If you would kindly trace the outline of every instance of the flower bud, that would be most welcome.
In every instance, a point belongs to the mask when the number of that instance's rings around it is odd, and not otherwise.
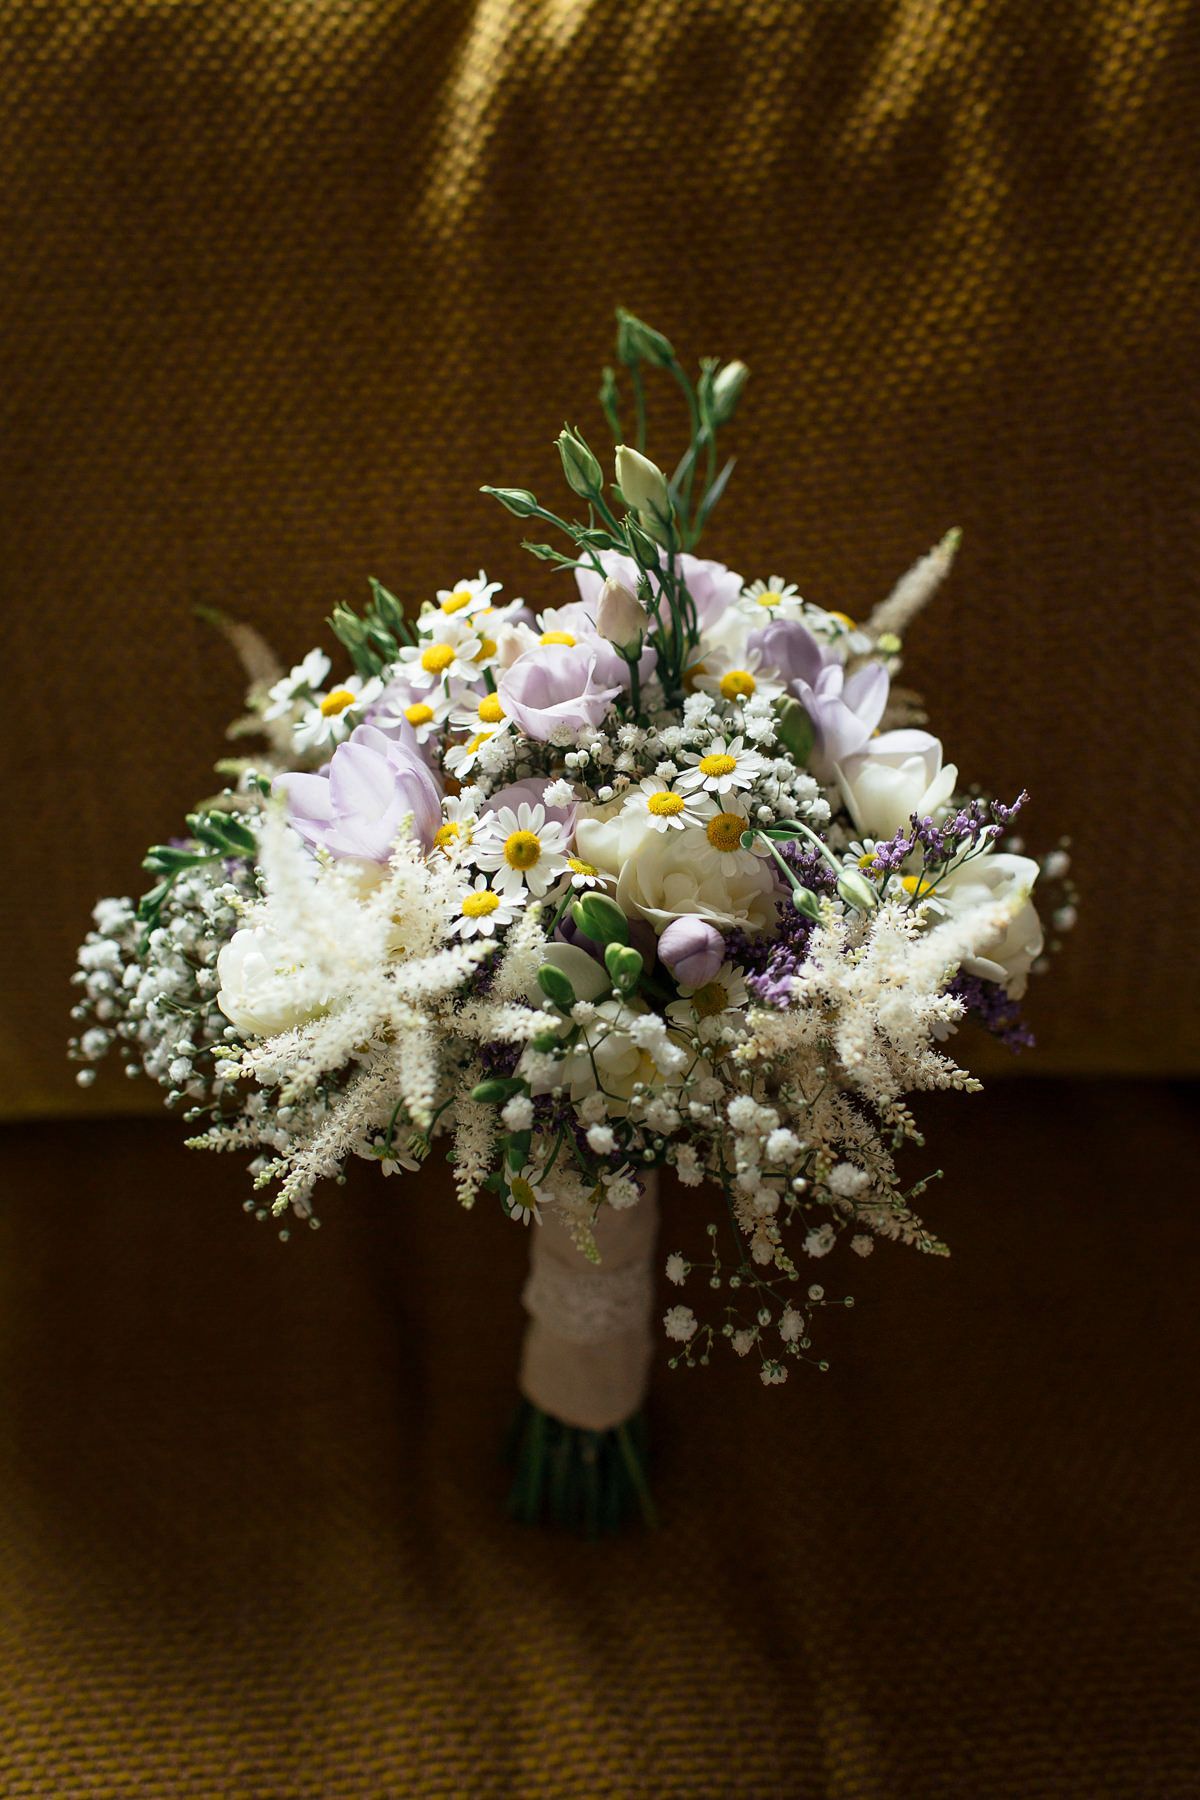
[[[625,363],[644,361],[656,367],[668,368],[675,362],[675,354],[669,341],[660,333],[623,309],[618,309],[618,357]]]
[[[688,987],[700,987],[715,979],[725,960],[725,943],[721,934],[709,922],[693,917],[687,917],[670,921],[658,941],[658,956],[678,982]]]
[[[659,544],[639,524],[632,512],[623,523],[633,558],[644,573],[658,574],[661,569],[662,561]]]
[[[560,1011],[568,1012],[575,1003],[577,997],[573,986],[568,976],[553,964],[547,963],[537,969],[536,978],[539,987],[543,993]]]
[[[657,537],[662,526],[670,518],[670,503],[666,479],[657,465],[633,448],[621,444],[616,451],[616,480],[625,502],[637,512],[641,524],[652,536]]]
[[[733,415],[749,372],[747,366],[740,361],[732,361],[719,370],[713,378],[712,389],[712,416],[714,425],[726,423]]]
[[[598,605],[595,624],[599,635],[615,645],[620,650],[635,656],[640,649],[647,621],[646,609],[631,591],[613,576],[605,581]]]
[[[567,427],[559,434],[557,445],[565,477],[572,490],[583,498],[594,499],[603,494],[603,475],[599,462],[579,435]]]
[[[494,496],[510,513],[519,518],[527,518],[535,515],[539,510],[535,495],[530,491],[517,488],[499,488],[491,486],[483,486],[479,491]]]
[[[607,944],[613,941],[627,944],[629,936],[628,922],[620,906],[608,896],[598,892],[591,892],[571,905],[571,914],[578,928],[596,944]]]
[[[837,880],[837,890],[842,899],[859,911],[868,912],[874,909],[878,903],[878,897],[874,888],[860,871],[850,868],[842,871]]]
[[[605,948],[605,966],[615,990],[622,994],[631,992],[637,985],[644,967],[643,958],[637,950],[627,945],[611,942]]]
[[[789,697],[777,702],[775,708],[777,717],[776,736],[800,768],[805,767],[811,754],[815,740],[815,731],[812,720],[801,702]]]
[[[796,886],[792,891],[791,899],[793,907],[805,917],[814,922],[820,922],[820,908],[818,898],[812,890],[802,886]]]

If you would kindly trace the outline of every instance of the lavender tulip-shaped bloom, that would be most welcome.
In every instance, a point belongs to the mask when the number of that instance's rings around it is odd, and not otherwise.
[[[518,659],[501,677],[496,691],[506,714],[512,717],[526,736],[536,741],[547,741],[559,726],[574,731],[599,725],[619,691],[619,686],[601,686],[597,676],[597,650],[593,645],[554,645],[542,646]]]
[[[867,745],[883,714],[890,686],[887,671],[879,663],[869,663],[847,679],[842,664],[827,664],[812,683],[798,677],[791,685],[793,693],[801,700],[815,727],[815,742],[809,764],[820,781],[833,781],[837,764]]]
[[[828,653],[809,629],[797,620],[779,619],[751,633],[747,641],[747,652],[760,652],[763,669],[773,669],[794,695],[799,696],[793,684],[802,681],[811,685],[816,683],[823,669],[837,659]]]
[[[598,607],[578,601],[544,611],[538,618],[543,631],[563,632],[575,638],[577,646],[595,654],[595,680],[599,685],[630,688],[631,678],[628,664],[611,641],[600,634],[597,628]],[[657,661],[657,654],[648,644],[644,644],[638,663],[639,680],[644,683],[653,674]]]
[[[658,941],[658,956],[678,982],[687,987],[699,987],[713,980],[725,962],[725,940],[719,931],[707,921],[694,917],[684,917],[673,920],[666,926]]]
[[[361,725],[338,747],[326,769],[317,774],[289,773],[277,777],[274,787],[286,795],[290,824],[310,845],[326,849],[335,859],[351,858],[380,863],[386,862],[404,823],[410,816],[413,835],[429,850],[443,821],[439,787],[415,746],[399,741],[370,725]]]

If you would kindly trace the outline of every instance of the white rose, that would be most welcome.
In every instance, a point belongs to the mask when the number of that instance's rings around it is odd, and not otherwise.
[[[243,1035],[270,1037],[319,1015],[329,1004],[315,972],[297,961],[295,951],[266,926],[239,929],[218,954],[217,970],[221,985],[216,1001],[224,1014]]]
[[[946,810],[958,778],[956,765],[942,766],[942,746],[939,740],[924,731],[908,729],[883,733],[870,740],[863,750],[847,757],[836,769],[837,782],[844,802],[860,835],[882,841],[891,840],[899,830],[908,828],[911,815],[937,817]]]
[[[680,831],[656,832],[634,812],[628,834],[623,833],[619,847],[626,852],[619,874],[616,900],[628,917],[637,913],[649,920],[660,934],[673,919],[688,917],[704,919],[719,929],[767,930],[776,920],[775,883],[765,860],[748,856],[738,860],[732,873],[721,873],[725,858],[709,844],[703,827],[686,827]]]
[[[1009,900],[1014,912],[1006,928],[985,946],[987,953],[965,959],[962,966],[968,974],[1003,985],[1011,998],[1019,999],[1026,989],[1028,972],[1043,949],[1043,933],[1038,915],[1029,897],[1040,868],[1033,859],[1006,853],[987,852],[960,866],[938,881],[930,901],[930,913],[942,912],[946,916],[960,916],[977,907]]]

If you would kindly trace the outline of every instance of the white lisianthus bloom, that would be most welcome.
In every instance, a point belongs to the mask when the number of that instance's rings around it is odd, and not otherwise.
[[[713,847],[703,826],[689,826],[680,831],[657,832],[641,808],[632,808],[613,820],[578,819],[576,829],[577,847],[592,865],[618,879],[616,898],[626,915],[646,917],[660,933],[674,918],[697,917],[723,929],[766,930],[775,920],[775,882],[764,861],[749,855],[736,859]]]
[[[296,951],[267,926],[239,929],[219,953],[216,970],[221,984],[216,1004],[242,1035],[271,1037],[320,1015],[328,1008],[328,998],[316,972],[299,961]]]
[[[835,769],[839,791],[859,833],[882,842],[893,839],[897,832],[908,827],[911,815],[939,818],[947,812],[958,776],[956,765],[942,765],[942,745],[937,738],[921,730],[905,729],[878,734],[860,751],[845,758]]]
[[[982,906],[1006,900],[1012,912],[1007,927],[977,954],[964,960],[962,967],[966,973],[1002,985],[1010,998],[1019,999],[1025,992],[1029,970],[1043,949],[1043,933],[1039,918],[1029,896],[1040,871],[1038,862],[1024,856],[987,851],[961,864],[940,878],[924,904],[934,918],[960,916]]]

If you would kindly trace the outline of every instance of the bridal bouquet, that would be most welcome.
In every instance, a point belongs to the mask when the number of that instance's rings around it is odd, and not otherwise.
[[[257,1215],[315,1223],[314,1190],[355,1156],[415,1174],[438,1146],[466,1208],[486,1201],[532,1232],[515,1507],[597,1527],[646,1497],[639,1426],[654,1304],[655,1172],[667,1165],[711,1214],[704,1262],[667,1253],[664,1274],[679,1292],[661,1320],[674,1363],[703,1363],[723,1344],[774,1385],[812,1352],[813,1315],[827,1300],[813,1268],[840,1249],[865,1257],[881,1237],[944,1253],[913,1208],[925,1184],[903,1185],[894,1154],[917,1131],[905,1097],[917,1088],[977,1086],[945,1044],[968,1013],[1014,1045],[1028,1040],[1016,1006],[1044,945],[1031,894],[1040,872],[1060,881],[1068,863],[1061,847],[1039,867],[1009,835],[1024,794],[1008,805],[967,792],[898,676],[904,629],[951,567],[954,533],[914,567],[862,625],[807,601],[782,577],[748,579],[695,550],[732,470],[716,453],[747,376],[743,364],[705,361],[693,382],[662,334],[621,313],[617,375],[607,369],[600,397],[616,444],[613,482],[579,431],[564,428],[557,445],[574,506],[559,515],[522,487],[484,489],[538,535],[524,546],[540,564],[535,598],[508,598],[483,572],[404,603],[375,581],[363,613],[338,605],[330,624],[349,666],[316,648],[284,675],[251,631],[226,623],[253,675],[248,714],[232,730],[264,739],[259,755],[218,764],[230,784],[145,859],[156,883],[140,902],[102,900],[80,957],[77,1058],[90,1063],[114,1046],[203,1128],[193,1146],[250,1153]],[[646,453],[646,375],[673,377],[689,408],[690,443],[670,478]]]

